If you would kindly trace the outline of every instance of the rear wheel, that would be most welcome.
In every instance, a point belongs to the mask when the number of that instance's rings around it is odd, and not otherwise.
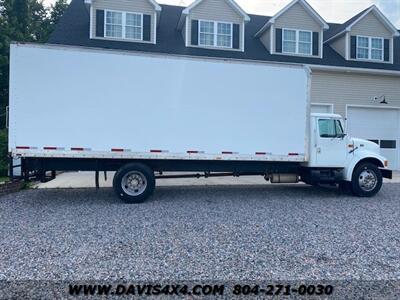
[[[130,203],[141,203],[145,201],[153,192],[155,188],[155,181],[154,172],[147,166],[143,164],[139,163],[132,163],[123,166],[117,171],[114,177],[113,182],[113,186],[114,190],[119,197],[125,202]]]
[[[361,163],[355,170],[352,177],[351,188],[352,192],[355,196],[364,197],[370,197],[376,195],[382,187],[382,181],[383,181],[381,172],[377,166],[371,163]]]

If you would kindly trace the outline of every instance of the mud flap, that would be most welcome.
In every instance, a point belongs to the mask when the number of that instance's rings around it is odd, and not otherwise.
[[[379,170],[380,170],[383,177],[383,178],[392,179],[393,179],[393,171],[388,169],[379,168]]]

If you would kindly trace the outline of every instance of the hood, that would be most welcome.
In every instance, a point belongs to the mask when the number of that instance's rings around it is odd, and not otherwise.
[[[380,147],[376,143],[366,140],[357,138],[353,138],[351,139],[354,144],[354,149],[357,148],[360,150],[367,150],[374,153],[379,154],[380,154]]]

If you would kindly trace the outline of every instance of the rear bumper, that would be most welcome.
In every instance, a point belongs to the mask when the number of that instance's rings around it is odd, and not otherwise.
[[[393,172],[392,170],[380,168],[381,173],[383,177],[383,178],[392,179],[393,177]]]

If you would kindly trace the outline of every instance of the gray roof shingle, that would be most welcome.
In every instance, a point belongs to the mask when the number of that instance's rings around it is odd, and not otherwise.
[[[327,44],[324,44],[324,59],[303,57],[279,55],[271,55],[260,41],[259,39],[254,37],[255,34],[271,17],[256,15],[250,15],[251,21],[246,24],[245,45],[245,52],[225,50],[218,50],[189,47],[185,47],[181,32],[177,30],[177,26],[181,13],[184,8],[179,6],[161,5],[162,9],[159,25],[157,31],[157,44],[152,44],[92,39],[89,38],[89,13],[87,8],[82,0],[72,0],[71,4],[60,20],[54,31],[49,38],[48,43],[57,44],[101,48],[174,54],[223,58],[243,59],[263,61],[282,62],[309,64],[332,66],[362,68],[391,70],[396,71],[400,71],[400,37],[395,38],[395,55],[394,64],[351,61],[347,61]],[[332,36],[332,32],[338,31],[345,24],[329,24],[331,28],[326,34]]]

